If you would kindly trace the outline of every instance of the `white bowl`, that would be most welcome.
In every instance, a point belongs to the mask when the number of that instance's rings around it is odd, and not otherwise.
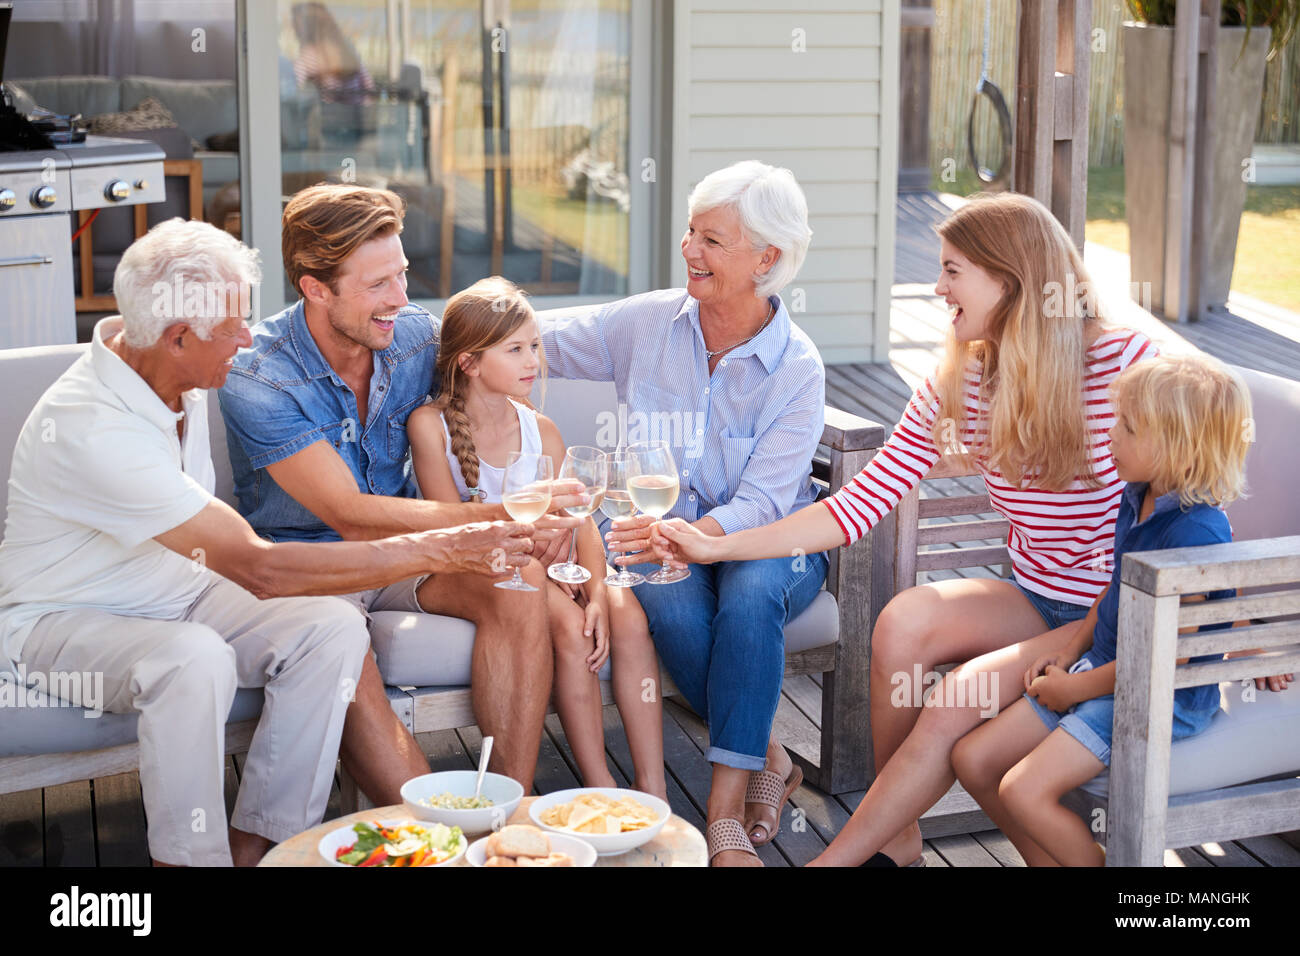
[[[597,858],[597,852],[591,844],[573,835],[548,831],[547,835],[552,851],[566,853],[573,858],[575,867],[593,867]],[[470,845],[465,855],[466,862],[472,867],[483,867],[486,861],[486,843],[490,837],[482,837]]]
[[[640,791],[617,788],[581,788],[554,792],[538,798],[530,805],[529,814],[534,824],[549,833],[575,837],[592,845],[599,856],[611,856],[621,854],[650,842],[659,834],[672,812],[668,804],[657,797]],[[647,828],[616,834],[599,835],[574,832],[542,824],[541,814],[552,806],[567,803],[584,793],[600,793],[617,800],[628,797],[655,811],[658,816],[657,821]]]
[[[418,801],[448,792],[458,796],[473,796],[477,774],[475,770],[433,772],[413,778],[403,785],[400,792],[406,810],[417,819],[457,826],[467,835],[486,833],[505,825],[520,803],[524,794],[522,785],[511,777],[489,772],[484,775],[482,795],[493,801],[493,806],[479,809],[440,809],[423,805]]]
[[[339,848],[351,845],[358,838],[353,828],[353,824],[334,829],[319,841],[318,850],[322,857],[332,866],[355,868],[339,862],[335,857]],[[468,841],[462,832],[459,849],[447,860],[431,866],[447,866],[455,864],[466,852]],[[403,819],[376,821],[385,826],[397,826],[414,822],[426,822]]]

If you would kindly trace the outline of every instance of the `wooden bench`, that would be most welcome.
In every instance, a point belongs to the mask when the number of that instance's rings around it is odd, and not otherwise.
[[[826,587],[835,603],[834,627],[824,643],[787,654],[786,674],[824,674],[820,751],[795,754],[810,782],[831,793],[864,788],[869,777],[869,736],[865,689],[868,680],[873,548],[864,546],[832,553]],[[0,708],[0,795],[136,770],[139,752],[128,716],[106,714],[97,720],[72,721],[60,744],[44,752],[34,752],[30,741],[6,740],[5,728],[17,724]],[[85,351],[86,345],[0,351],[0,378],[6,381],[10,401],[0,417],[0,501],[4,500],[13,444],[30,408],[48,385]],[[883,426],[828,407],[818,459],[813,462],[814,477],[825,491],[836,489],[858,472],[884,441]],[[394,711],[416,735],[474,724],[468,687],[388,687]],[[240,690],[226,730],[226,753],[246,753],[260,712],[260,691]],[[576,383],[565,406],[565,383],[553,380],[547,410],[558,422],[566,416],[592,418],[590,383]],[[215,396],[209,395],[209,412],[219,497],[232,502],[224,425]],[[66,707],[25,711],[26,720],[62,719],[70,709]],[[355,787],[344,777],[345,799],[356,800]],[[114,734],[111,745],[94,745],[108,730]],[[566,431],[570,443],[581,443],[584,435]],[[609,701],[609,687],[601,688],[605,700]]]

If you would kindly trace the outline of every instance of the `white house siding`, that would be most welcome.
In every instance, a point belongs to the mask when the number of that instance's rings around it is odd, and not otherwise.
[[[897,166],[899,0],[675,0],[673,83],[673,236],[684,232],[689,189],[711,171],[742,159],[754,158],[791,169],[807,194],[813,238],[806,262],[795,281],[782,293],[797,323],[815,340],[826,362],[887,361],[889,297],[893,266],[893,236]],[[685,268],[677,257],[673,281],[685,283]],[[796,290],[803,290],[804,311],[797,311]]]

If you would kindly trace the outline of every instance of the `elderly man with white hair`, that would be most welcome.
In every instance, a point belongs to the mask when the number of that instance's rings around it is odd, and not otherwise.
[[[325,810],[345,719],[369,648],[362,613],[341,598],[287,595],[326,595],[382,586],[423,573],[446,570],[490,572],[492,549],[504,548],[511,564],[522,564],[532,546],[524,526],[500,522],[352,543],[272,543],[262,540],[234,510],[215,497],[204,391],[222,385],[238,347],[249,345],[248,290],[260,277],[255,252],[208,224],[175,220],[160,224],[125,251],[113,285],[122,314],[97,323],[90,349],[44,393],[27,420],[14,450],[5,538],[0,548],[0,663],[32,673],[95,672],[103,675],[104,710],[138,714],[140,771],[151,855],[157,863],[183,865],[255,863],[269,846],[318,823]],[[266,696],[227,833],[223,791],[224,727],[237,686],[264,687]]]
[[[814,501],[810,462],[823,430],[824,368],[813,342],[791,319],[778,292],[794,279],[811,239],[805,197],[790,171],[748,160],[707,175],[690,194],[688,226],[680,246],[688,273],[687,288],[651,292],[593,308],[539,313],[547,361],[560,377],[614,381],[629,422],[669,424],[669,434],[628,435],[668,441],[678,472],[679,495],[667,516],[683,518],[710,535],[720,535],[766,524]],[[761,865],[753,848],[775,837],[781,808],[802,778],[787,752],[770,736],[784,671],[784,626],[810,604],[826,579],[827,556],[799,554],[784,559],[693,565],[661,587],[653,579],[635,586],[661,658],[683,694],[710,727],[708,759],[714,766],[706,832],[712,865]],[[651,518],[618,519],[607,539],[613,551],[649,551]],[[646,559],[619,557],[620,564]]]

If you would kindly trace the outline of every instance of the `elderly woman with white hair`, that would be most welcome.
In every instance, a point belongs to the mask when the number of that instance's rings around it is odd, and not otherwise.
[[[649,292],[590,309],[539,314],[547,361],[559,377],[614,381],[630,421],[672,423],[675,434],[647,436],[669,441],[679,473],[679,495],[668,516],[683,518],[708,535],[721,535],[774,522],[816,499],[809,466],[823,429],[824,368],[812,340],[793,323],[778,292],[795,278],[811,240],[805,197],[790,171],[748,160],[707,175],[690,194],[688,226],[680,244],[688,275],[687,288]],[[762,865],[753,849],[775,837],[782,807],[802,778],[788,754],[770,735],[781,689],[784,664],[784,626],[810,604],[826,579],[826,554],[793,554],[788,558],[689,566],[689,577],[661,587],[645,582],[634,588],[648,618],[660,658],[691,705],[708,723],[713,774],[707,814],[709,851],[712,865]],[[613,552],[649,551],[649,516],[617,520],[607,538]]]

